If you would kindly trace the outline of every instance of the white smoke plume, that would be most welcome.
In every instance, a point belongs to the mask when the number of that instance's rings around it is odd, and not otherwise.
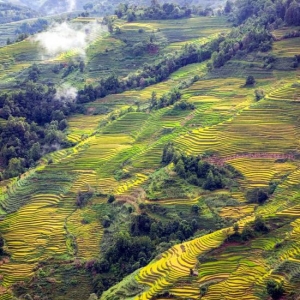
[[[64,84],[57,88],[57,89],[56,93],[54,97],[55,99],[63,102],[64,103],[74,102],[75,101],[77,96],[77,92],[78,92],[76,88],[71,86],[67,84]]]
[[[76,0],[67,0],[68,4],[68,12],[71,12],[75,10],[76,8]]]
[[[38,34],[32,39],[37,42],[43,50],[43,54],[49,56],[53,58],[62,53],[66,52],[73,51],[84,58],[86,54],[86,49],[89,43],[94,37],[108,30],[107,28],[95,22],[86,25],[67,23],[65,22],[60,24],[55,22],[47,31]]]

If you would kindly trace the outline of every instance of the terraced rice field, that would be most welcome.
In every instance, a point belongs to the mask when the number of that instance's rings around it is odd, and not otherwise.
[[[206,63],[187,66],[174,73],[164,82],[139,90],[108,96],[86,105],[87,111],[92,113],[103,106],[109,107],[113,114],[136,106],[136,100],[145,106],[154,90],[158,97],[167,92],[182,81],[188,81],[198,74],[201,79],[182,91],[182,98],[195,105],[195,109],[190,111],[174,111],[172,106],[149,112],[134,111],[125,113],[112,121],[101,115],[78,115],[69,119],[68,139],[76,144],[73,148],[59,150],[44,157],[37,169],[19,178],[1,184],[0,200],[1,210],[11,212],[0,224],[0,231],[4,235],[11,258],[1,264],[0,299],[11,299],[9,288],[15,283],[31,278],[39,262],[54,258],[58,260],[79,258],[85,260],[97,258],[104,233],[101,223],[89,205],[81,210],[76,209],[77,192],[93,190],[97,192],[116,194],[119,203],[136,200],[134,192],[142,190],[149,177],[160,165],[163,146],[170,141],[174,141],[175,146],[187,154],[199,155],[212,152],[216,158],[240,171],[243,176],[235,189],[222,191],[239,202],[236,206],[221,207],[217,212],[221,219],[238,221],[240,231],[257,215],[294,218],[282,237],[270,234],[257,238],[245,245],[228,245],[227,238],[233,231],[232,227],[227,227],[172,247],[128,279],[123,282],[124,289],[130,290],[133,283],[144,287],[134,296],[136,300],[151,299],[168,290],[170,294],[182,299],[199,299],[199,286],[207,285],[208,289],[202,299],[261,299],[261,292],[270,276],[283,280],[287,290],[293,289],[279,271],[273,275],[272,270],[287,261],[293,265],[294,274],[298,274],[300,247],[299,237],[300,225],[299,161],[297,155],[299,148],[299,79],[295,77],[275,86],[268,70],[259,70],[261,77],[266,76],[259,82],[267,94],[265,99],[255,102],[253,93],[255,88],[243,88],[245,79],[236,77],[228,78],[202,79],[207,72]],[[195,18],[187,20],[166,21],[119,24],[128,36],[142,27],[148,32],[159,29],[158,39],[163,43],[169,44],[164,53],[172,51],[187,41],[203,43],[220,31],[227,31],[226,21],[219,18]],[[106,66],[112,63],[110,53],[123,50],[124,43],[113,37],[97,37],[87,50],[88,56],[89,80],[96,80],[101,74],[110,72]],[[154,201],[144,199],[146,204],[158,204],[174,212],[190,210],[191,205],[198,204],[200,197],[215,196],[219,194],[201,190],[199,194],[184,198],[178,197]],[[267,187],[271,181],[276,181],[279,187],[265,205],[259,207],[245,202],[245,192],[250,188]],[[28,52],[35,60],[31,47],[35,46],[27,41],[12,46],[13,57],[6,53],[1,56],[4,64],[13,71],[14,60],[22,62]],[[284,48],[290,56],[297,50],[289,41],[276,42],[275,53],[285,56]],[[264,251],[272,251],[283,238],[288,243],[269,265]],[[115,173],[121,169],[130,173],[130,178],[118,180]],[[102,299],[114,299],[113,290],[103,293]],[[190,279],[190,269],[196,270],[199,274]],[[104,199],[95,197],[95,203],[103,203]],[[134,66],[124,66],[124,74]],[[201,261],[206,255],[213,260]],[[70,58],[65,54],[60,59]],[[183,30],[178,34],[178,27]],[[19,64],[17,68],[26,67]],[[51,158],[53,163],[47,164]]]
[[[241,183],[242,187],[246,188],[263,187],[267,187],[271,181],[280,181],[284,176],[288,175],[295,170],[298,166],[289,161],[284,163],[278,162],[277,163],[270,159],[258,159],[253,158],[249,159],[238,159],[227,161],[227,163],[231,165],[236,169],[242,173],[244,177]]]
[[[244,177],[239,180],[241,190],[245,192],[248,188],[261,187],[267,188],[271,181],[279,182],[278,188],[266,205],[259,207],[247,204],[241,191],[234,191],[230,193],[232,197],[242,202],[239,206],[222,208],[218,214],[224,218],[239,219],[240,232],[248,221],[254,220],[252,215],[300,217],[299,186],[299,161],[294,156],[299,150],[298,95],[298,83],[294,78],[275,87],[272,80],[264,88],[267,93],[266,99],[255,103],[253,99],[253,89],[243,89],[243,80],[233,79],[201,80],[184,91],[183,97],[196,105],[196,110],[182,119],[180,125],[185,128],[177,128],[170,139],[175,139],[176,145],[189,154],[197,155],[209,151],[214,151],[215,155],[241,172]],[[250,245],[221,247],[220,253],[216,251],[216,258],[211,262],[198,262],[196,257],[206,251],[200,246],[194,249],[192,245],[203,238],[196,239],[183,245],[175,246],[144,268],[132,279],[125,280],[117,287],[129,292],[130,285],[139,282],[147,287],[133,299],[151,299],[167,290],[173,296],[182,299],[199,299],[199,286],[208,285],[208,290],[202,299],[227,299],[262,299],[267,279],[271,277],[283,282],[287,291],[294,289],[282,274],[273,274],[268,262],[262,256],[263,251],[273,250],[282,238],[278,237],[268,236],[255,239]],[[297,236],[300,226],[298,220],[292,223],[293,228],[286,231],[286,241],[291,243],[272,264],[272,269],[286,260],[297,263],[299,245]],[[147,152],[136,155],[135,167],[144,165],[147,161],[153,164],[159,160],[160,143],[156,142]],[[205,235],[202,241],[209,241],[210,236],[214,236],[212,243],[206,249],[214,244],[220,246],[232,229],[228,228],[218,233],[223,237],[219,239],[213,235]],[[163,206],[174,206],[187,200],[168,199],[158,201]],[[199,276],[192,280],[188,277],[190,267],[198,270]],[[100,299],[112,299],[113,291],[108,291]],[[147,203],[156,203],[156,201],[147,201]],[[161,295],[158,299],[165,299]],[[160,123],[163,118],[159,116]]]
[[[21,72],[31,66],[34,62],[38,62],[40,59],[37,47],[37,44],[32,42],[28,39],[24,40],[24,41],[7,46],[0,49],[0,65],[1,63],[0,72],[0,77],[2,81],[2,84],[5,88],[5,85],[14,81],[16,76]]]
[[[253,153],[257,152],[284,153],[295,152],[298,148],[298,141],[299,129],[297,125],[294,121],[296,117],[298,108],[294,105],[286,102],[271,102],[266,102],[250,107],[239,113],[230,120],[212,127],[196,129],[191,132],[186,134],[175,141],[184,149],[188,149],[189,153],[197,154],[209,150],[214,150],[221,156],[226,156],[232,153]],[[284,105],[285,109],[285,115],[278,114]]]
[[[292,26],[290,27],[283,27],[279,29],[277,29],[272,32],[275,37],[279,40],[283,38],[284,36],[285,35],[289,33],[294,31],[298,31],[300,29],[299,26]]]
[[[69,133],[68,135],[68,139],[73,142],[79,142],[84,139],[84,138],[89,136],[96,130],[98,125],[103,118],[103,116],[100,116],[86,115],[82,118],[83,117],[78,115],[71,117],[68,121],[68,125],[69,125],[68,129]]]
[[[196,239],[190,242],[184,243],[173,247],[151,263],[145,268],[141,269],[136,276],[136,280],[140,283],[150,287],[134,299],[150,299],[157,294],[169,288],[177,281],[184,277],[189,275],[190,268],[194,268],[197,262],[195,257],[220,245],[226,235],[223,231],[219,231],[204,237]],[[181,288],[179,292],[181,296],[188,298],[195,296],[195,291],[187,289],[186,290]],[[101,299],[111,299],[108,293],[104,293]]]
[[[147,21],[139,22],[143,25],[154,29],[159,29],[168,40],[171,43],[181,42],[188,41],[213,34],[218,33],[221,31],[226,32],[228,29],[228,24],[224,18],[208,17],[203,17],[199,18],[194,18],[178,20],[169,20],[151,21]],[[177,29],[180,28],[180,31]]]
[[[25,205],[15,213],[10,214],[0,225],[6,240],[7,245],[7,249],[11,255],[10,260],[4,263],[1,268],[0,272],[3,277],[1,284],[4,288],[8,288],[14,283],[25,280],[34,274],[34,269],[40,260],[46,260],[53,256],[57,257],[68,254],[68,250],[66,246],[64,225],[66,217],[71,214],[74,208],[73,196],[66,190],[64,196],[62,190],[56,190],[54,185],[52,185],[53,189],[51,194],[45,193],[45,190],[50,193],[49,184],[48,187],[30,196],[30,200],[27,200],[28,204]]]
[[[273,52],[276,56],[281,57],[295,57],[293,56],[299,54],[299,47],[296,45],[299,45],[300,39],[299,37],[295,38],[285,39],[284,40],[274,43]]]
[[[68,232],[75,238],[76,246],[75,254],[78,258],[88,260],[93,258],[97,258],[99,254],[99,247],[101,240],[103,236],[103,228],[95,218],[94,213],[91,209],[87,208],[82,210],[78,210],[68,218],[67,225]]]
[[[207,42],[218,34],[221,27],[223,32],[230,30],[225,18],[196,17],[196,18],[178,20],[144,21],[126,23],[122,20],[118,20],[114,23],[121,28],[121,34],[115,36],[97,40],[87,49],[89,75],[87,80],[93,81],[101,76],[106,76],[111,73],[116,72],[125,77],[130,71],[134,71],[138,68],[142,67],[144,63],[152,63],[159,56],[164,54],[171,53],[176,49],[180,49],[187,42],[194,42],[198,44]],[[149,37],[152,32],[155,36],[155,40],[159,45],[158,53],[153,54],[145,53],[140,56],[132,56],[132,46],[142,41],[148,41]],[[144,33],[138,33],[138,29],[144,29]],[[126,53],[126,59],[124,59],[124,50]],[[126,45],[131,45],[131,48]],[[123,40],[127,41],[125,44]]]

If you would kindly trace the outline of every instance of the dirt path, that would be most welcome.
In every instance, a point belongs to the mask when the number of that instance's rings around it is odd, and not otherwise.
[[[139,188],[135,190],[129,195],[116,195],[116,200],[121,203],[126,203],[130,204],[134,207],[137,214],[141,214],[141,210],[140,210],[138,202],[144,202],[146,195],[145,191],[141,188]]]
[[[238,154],[225,157],[212,156],[204,159],[206,161],[210,163],[215,165],[222,166],[228,161],[235,159],[246,158],[258,159],[263,158],[261,159],[288,160],[295,160],[295,155],[291,154],[268,153],[261,152],[263,153],[252,153]]]

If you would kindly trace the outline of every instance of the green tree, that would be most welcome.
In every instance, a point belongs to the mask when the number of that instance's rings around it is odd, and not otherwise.
[[[108,22],[107,21],[107,26],[109,33],[113,33],[113,23],[110,18]]]
[[[39,142],[37,142],[33,144],[29,151],[29,154],[30,158],[34,160],[34,161],[38,160],[41,156],[42,152],[41,154],[41,147]]]
[[[264,99],[264,91],[261,89],[256,89],[255,92],[255,97],[256,101],[258,101],[262,99],[263,97]]]
[[[127,12],[127,20],[128,22],[132,22],[136,20],[136,16],[134,11],[132,10],[131,10]]]
[[[59,127],[58,125],[59,130],[63,130],[67,128],[68,124],[67,120],[66,119],[62,119],[59,123]]]
[[[268,280],[266,288],[267,289],[267,293],[273,298],[271,299],[280,299],[283,294],[284,294],[284,290],[282,282],[280,283],[272,279]]]
[[[79,65],[79,69],[81,73],[83,73],[85,68],[85,65],[84,61],[80,61]]]
[[[184,178],[186,177],[186,173],[183,161],[181,160],[183,159],[179,159],[179,160],[175,166],[175,171],[180,177]]]
[[[108,197],[107,203],[108,202],[109,203],[113,203],[116,199],[114,195],[110,194]]]
[[[254,237],[254,233],[252,229],[249,225],[250,224],[245,224],[245,225],[242,231],[241,236],[244,241],[250,240],[250,239]]]
[[[215,177],[212,171],[210,170],[208,173],[207,177],[203,185],[203,188],[207,190],[211,190],[211,191],[216,189],[216,186]]]
[[[157,99],[157,94],[154,90],[151,94],[150,103],[150,108],[154,108],[157,104],[158,98]]]
[[[197,214],[199,213],[200,209],[201,208],[197,205],[195,204],[193,205],[192,205],[191,209],[192,213]]]
[[[285,22],[289,25],[293,25],[297,26],[300,25],[300,4],[295,1],[293,1],[290,5],[286,12],[285,17]]]
[[[16,158],[12,158],[9,160],[8,169],[8,170],[10,177],[14,177],[19,175],[20,174],[24,171],[23,164],[23,159],[14,157]]]
[[[263,204],[269,197],[267,193],[267,192],[260,188],[253,188],[255,189],[248,190],[246,194],[246,198],[249,203]]]
[[[238,223],[235,223],[233,227],[234,232],[236,235],[239,231],[239,227]]]
[[[171,161],[172,163],[175,153],[175,149],[172,143],[169,143],[165,145],[163,149],[162,161],[161,161],[163,165],[168,165]]]
[[[251,86],[255,84],[255,78],[251,75],[249,75],[246,79],[245,85],[247,86]]]
[[[4,240],[2,236],[1,235],[0,233],[0,256],[4,254],[3,248],[4,246]]]
[[[228,14],[232,11],[233,7],[233,5],[232,1],[227,0],[224,8],[224,12],[227,14]]]
[[[268,232],[269,230],[270,229],[266,226],[265,221],[261,216],[256,216],[256,218],[255,218],[253,226],[254,226],[254,230],[260,232]]]
[[[198,162],[197,175],[200,178],[205,178],[210,168],[210,166],[208,162],[204,161],[199,160],[201,161]]]

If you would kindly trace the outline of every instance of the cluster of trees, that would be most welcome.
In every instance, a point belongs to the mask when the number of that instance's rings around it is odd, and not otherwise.
[[[81,60],[77,62],[73,61],[69,62],[67,65],[63,63],[57,64],[53,66],[52,71],[53,73],[58,74],[63,70],[63,72],[62,77],[64,78],[68,76],[72,73],[78,70],[82,73],[84,72],[85,68],[85,64],[83,60]],[[33,80],[32,78],[29,79]]]
[[[141,7],[136,5],[120,4],[116,10],[115,9],[115,14],[120,18],[125,18],[129,22],[139,19],[147,20],[148,19],[153,19],[157,20],[162,19],[173,19],[186,18],[191,17],[192,9],[188,6],[182,6],[177,4],[171,3],[165,3],[161,6],[157,1],[153,1],[151,6],[147,7]]]
[[[115,236],[113,245],[107,250],[100,261],[95,261],[91,264],[88,264],[88,269],[94,274],[98,274],[93,278],[95,292],[100,293],[107,289],[125,277],[125,276],[146,265],[160,252],[158,245],[169,247],[173,241],[179,242],[190,238],[198,230],[198,224],[196,218],[190,221],[182,220],[174,220],[164,223],[152,218],[145,211],[140,215],[136,215],[132,216],[129,233],[122,232]]]
[[[198,228],[198,224],[196,219],[188,220],[173,220],[166,223],[162,223],[162,222],[152,218],[145,212],[140,215],[134,216],[132,221],[130,231],[132,236],[150,236],[151,240],[158,244],[162,242],[169,242],[177,240],[183,241],[191,237],[195,233]],[[153,211],[154,207],[146,207],[146,209]],[[158,214],[162,214],[161,210]],[[161,208],[155,207],[160,210]]]
[[[89,191],[80,191],[77,193],[76,202],[77,207],[82,208],[87,205],[93,196],[94,195],[94,191],[91,189],[87,190]]]
[[[243,55],[253,51],[258,50],[265,52],[272,48],[273,38],[271,34],[264,26],[251,24],[248,24],[237,28],[232,30],[230,34],[220,43],[218,49],[212,53],[212,67],[217,68],[221,67],[228,61],[236,55]]]
[[[211,164],[206,161],[202,160],[200,156],[189,156],[181,153],[175,149],[173,143],[169,143],[164,147],[161,161],[164,166],[170,163],[174,163],[174,169],[179,176],[184,179],[191,184],[202,187],[203,189],[210,190],[214,190],[218,189],[223,188],[232,184],[234,179],[242,175],[231,166],[217,167]]]
[[[114,244],[109,248],[100,261],[93,261],[86,266],[89,271],[94,274],[93,281],[94,291],[99,294],[106,290],[121,280],[127,275],[139,268],[146,265],[153,257],[153,253],[156,247],[148,236],[134,237],[131,236],[127,233],[121,233],[114,237]]]
[[[272,299],[276,300],[277,299],[281,299],[281,298],[285,292],[282,281],[281,283],[273,279],[269,279],[267,282],[267,284],[266,288],[267,292],[272,298]]]
[[[16,39],[14,41],[9,38],[7,40],[6,44],[9,45],[13,43],[22,41],[28,37],[28,36],[36,33],[46,29],[48,25],[48,21],[45,19],[40,18],[32,22],[26,22],[22,23],[20,27],[15,30],[15,34],[18,35]]]
[[[285,23],[292,26],[300,25],[300,0],[276,0],[272,1],[258,0],[242,0],[233,2],[229,0],[226,4],[224,9],[225,13],[229,14],[229,20],[233,21],[236,27],[231,32],[224,41],[220,43],[218,50],[212,54],[212,67],[217,68],[221,67],[229,60],[236,55],[242,55],[257,50],[264,52],[269,51],[272,47],[273,37],[269,30],[275,29]]]
[[[174,110],[193,110],[195,109],[195,105],[191,103],[186,102],[188,101],[182,100],[184,101],[177,102],[174,106]]]
[[[179,68],[192,63],[202,62],[212,58],[212,62],[210,66],[213,68],[218,68],[222,66],[229,60],[236,55],[242,55],[255,50],[268,51],[272,46],[273,38],[268,29],[260,18],[258,18],[259,21],[251,19],[244,24],[236,28],[226,37],[222,35],[210,42],[202,46],[194,44],[187,44],[177,53],[166,55],[152,64],[144,64],[143,68],[129,75],[121,80],[116,75],[111,75],[106,79],[102,79],[96,87],[89,86],[84,88],[79,94],[79,102],[83,103],[95,100],[98,97],[103,97],[110,93],[121,92],[128,89],[148,86],[162,81]],[[135,50],[140,54],[145,51],[145,46],[142,42],[141,45],[137,45]],[[123,5],[121,10],[129,9],[127,5]],[[239,14],[240,9],[237,9],[236,15]],[[244,16],[244,21],[248,19]]]
[[[133,55],[136,56],[140,56],[146,53],[154,53],[158,52],[159,46],[159,44],[155,42],[154,41],[154,35],[151,35],[149,41],[144,41],[136,43],[131,47],[129,48]]]
[[[29,35],[25,33],[21,33],[21,35],[20,33],[14,41],[9,38],[7,38],[6,43],[8,45],[15,43],[21,42],[21,41],[25,40],[28,36]]]
[[[265,190],[261,188],[253,188],[255,189],[248,190],[246,194],[246,198],[249,203],[259,204],[263,204],[269,197],[268,191]]]
[[[1,2],[0,5],[0,24],[18,21],[25,19],[34,18],[38,17],[39,15],[38,13],[34,11],[27,7],[15,5],[16,4]]]
[[[4,174],[0,174],[1,178],[7,178],[19,175],[27,168],[34,165],[36,161],[40,158],[42,154],[64,147],[70,146],[70,143],[66,141],[63,131],[67,126],[66,117],[72,112],[76,111],[76,106],[73,102],[63,101],[56,97],[56,91],[55,87],[35,83],[32,81],[27,81],[19,91],[4,94],[0,96],[0,117],[8,121],[1,124],[0,143],[1,147],[0,152],[1,165],[5,168]]]
[[[15,30],[15,33],[18,34],[34,34],[38,32],[46,29],[48,25],[48,21],[47,20],[42,18],[38,18],[38,19],[32,22],[26,22],[22,23],[20,27]]]
[[[286,33],[280,38],[278,39],[286,39],[300,37],[300,30],[298,29],[299,30],[294,30]]]
[[[239,231],[239,227],[237,223],[233,225],[234,232],[228,239],[228,241],[243,242],[250,240],[261,234],[268,233],[270,229],[269,228],[266,223],[266,222],[261,216],[257,216],[253,222],[246,223],[241,233]]]
[[[154,110],[170,106],[174,104],[180,100],[181,98],[181,93],[178,88],[175,88],[170,91],[170,92],[163,94],[158,100],[156,92],[152,92],[152,93],[150,101],[150,110]]]
[[[234,11],[233,17],[237,25],[244,23],[248,19],[254,19],[262,24],[266,26],[268,25],[272,27],[276,26],[285,22],[289,25],[300,25],[300,0],[267,0],[269,1],[261,0],[241,0],[235,2],[235,9],[230,9],[229,12]],[[232,6],[232,1],[227,1],[231,3],[231,8]]]

